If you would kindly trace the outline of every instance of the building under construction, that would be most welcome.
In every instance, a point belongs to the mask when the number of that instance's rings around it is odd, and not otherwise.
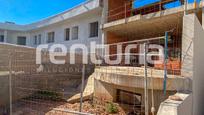
[[[203,6],[204,2],[200,1],[196,1],[191,3],[183,0],[160,0],[150,3],[143,0],[91,0],[71,10],[50,18],[41,22],[25,26],[20,26],[13,24],[0,24],[7,42],[10,36],[13,44],[17,42],[12,37],[21,35],[21,39],[19,43],[23,42],[23,45],[35,46],[41,44],[39,40],[45,41],[50,38],[46,44],[62,43],[62,40],[55,40],[55,36],[61,39],[61,36],[68,38],[63,44],[70,46],[76,43],[83,43],[87,46],[91,41],[95,41],[103,46],[102,50],[94,49],[98,51],[94,55],[103,61],[99,64],[83,64],[80,53],[76,53],[76,65],[71,65],[67,60],[65,65],[56,65],[50,62],[49,57],[51,54],[45,51],[41,52],[42,64],[36,64],[36,49],[31,47],[7,44],[7,43],[0,44],[0,79],[1,84],[0,99],[0,114],[32,114],[46,114],[50,115],[57,114],[61,115],[80,114],[84,115],[93,114],[113,114],[106,112],[106,105],[116,103],[120,108],[119,112],[114,109],[113,105],[109,108],[114,114],[141,115],[203,115],[202,104],[204,94],[203,93],[204,86],[202,84],[204,72],[201,68],[204,68],[202,61],[204,58],[203,45],[204,27],[204,15]],[[162,52],[164,59],[160,60],[157,49],[152,45],[157,45],[163,48]],[[72,22],[77,23],[83,20],[83,23],[77,27],[69,24]],[[82,39],[88,31],[88,27],[90,30],[90,36],[86,39]],[[64,58],[69,60],[71,54],[68,52]],[[64,28],[64,23],[74,28]],[[36,38],[33,43],[28,41],[32,41],[32,35]],[[50,32],[50,28],[58,32]],[[77,39],[71,39],[75,34]],[[146,60],[153,60],[152,64]],[[85,23],[89,23],[90,20],[89,28]],[[150,54],[155,51],[157,54]],[[65,31],[65,36],[61,35]],[[128,50],[127,46],[132,46]],[[46,30],[48,34],[44,35]],[[121,61],[117,62],[118,58]],[[100,19],[97,23],[95,21]],[[124,112],[120,113],[122,109]]]
[[[109,55],[105,54],[104,58],[109,58],[113,60],[117,59],[119,55],[122,55],[122,59],[121,63],[115,64],[108,64],[102,65],[95,69],[96,76],[95,79],[94,96],[99,100],[107,102],[112,101],[119,103],[129,114],[144,114],[146,115],[151,113],[161,115],[173,115],[175,111],[177,111],[175,115],[182,114],[196,115],[200,107],[193,105],[195,108],[184,105],[188,104],[192,105],[192,102],[199,99],[192,100],[192,91],[195,91],[194,97],[197,94],[194,88],[200,86],[194,82],[199,79],[194,68],[200,67],[194,61],[199,46],[197,46],[196,40],[201,40],[203,35],[202,30],[203,13],[202,12],[202,2],[189,4],[185,4],[185,1],[165,0],[158,1],[151,4],[144,5],[146,2],[139,0],[104,0],[104,5],[102,19],[103,17],[103,23],[101,27],[103,31],[103,41],[109,49]],[[138,52],[142,50],[139,46],[145,44],[147,44],[147,50],[150,51],[155,50],[148,47],[148,44],[157,44],[165,47],[165,59],[161,64],[156,64],[140,63]],[[138,45],[129,51],[132,51],[128,54],[125,51],[125,47],[131,44],[135,44]],[[183,104],[175,104],[176,100],[172,101],[170,98],[175,94],[173,97],[179,97]],[[125,57],[129,55],[130,64],[125,64],[126,58]],[[122,46],[122,52],[118,53],[119,46]],[[159,58],[152,56],[153,59],[157,60]],[[195,113],[189,112],[194,109]],[[168,4],[172,4],[169,9]],[[173,106],[179,106],[177,109]],[[180,111],[178,108],[183,108]],[[147,78],[144,77],[146,74]]]

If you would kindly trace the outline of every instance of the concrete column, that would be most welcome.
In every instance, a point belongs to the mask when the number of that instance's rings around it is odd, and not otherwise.
[[[105,46],[105,44],[106,34],[104,30],[102,30],[102,36],[101,41],[101,45]],[[100,54],[102,58],[105,54],[105,51],[104,46],[102,50],[101,49],[101,54]]]
[[[184,15],[187,15],[188,6],[187,8],[188,4],[188,0],[184,0]]]
[[[106,23],[107,23],[108,9],[108,0],[103,0],[103,8],[101,22],[102,28],[101,26],[102,32],[102,36],[101,43],[102,45],[106,44],[106,33],[103,29],[103,25]],[[105,53],[105,49],[102,49],[101,55],[102,57]]]
[[[183,27],[182,44],[182,71],[181,75],[185,77],[189,77],[192,78],[193,76],[193,47],[194,43],[193,45],[194,31],[194,21],[196,16],[194,15],[196,14],[190,14],[188,15],[184,15],[183,20]]]
[[[191,115],[204,115],[204,108],[203,110],[204,105],[204,101],[203,96],[204,98],[204,91],[203,93],[204,87],[203,83],[204,79],[204,76],[203,78],[204,72],[203,70],[204,66],[203,60],[204,58],[204,47],[203,42],[204,44],[204,38],[203,40],[204,35],[203,26],[201,26],[199,21],[197,20],[199,19],[195,19],[195,24],[194,28],[195,32],[194,41],[194,58],[193,65],[194,63],[193,78],[193,114]]]
[[[8,35],[8,31],[6,30],[4,30],[4,42],[7,43]]]
[[[33,45],[31,37],[32,37],[30,32],[28,33],[27,44],[25,45],[30,46],[32,46]]]
[[[204,30],[204,0],[201,1],[202,11],[202,26]]]
[[[103,6],[102,17],[101,21],[102,25],[106,23],[107,22],[108,8],[108,0],[104,0],[103,2]]]
[[[204,30],[204,10],[202,10],[202,27]]]
[[[203,74],[204,76],[204,70],[203,72],[204,65],[203,61],[204,57],[204,47],[203,43],[204,41],[203,37],[204,35],[203,27],[201,25],[196,15],[194,14],[188,14],[190,15],[185,15],[183,19],[183,27],[182,46],[182,55],[183,59],[182,70],[182,76],[191,78],[193,83],[192,89],[193,97],[193,111],[192,115],[204,115],[204,108],[203,110],[204,103],[203,96],[204,98],[204,93],[203,91],[204,87],[203,83],[204,79]]]
[[[43,37],[42,37],[44,44],[47,44],[47,35],[46,31],[43,31]],[[70,31],[71,33],[71,30]]]

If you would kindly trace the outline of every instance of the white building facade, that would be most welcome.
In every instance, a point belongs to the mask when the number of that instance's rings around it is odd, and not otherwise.
[[[64,12],[48,18],[44,20],[34,23],[26,25],[19,25],[8,23],[0,23],[0,42],[15,44],[19,45],[23,45],[32,47],[36,47],[41,44],[50,44],[48,45],[57,44],[63,44],[67,46],[68,48],[73,44],[80,43],[84,44],[88,46],[90,45],[90,42],[94,41],[99,44],[101,41],[102,31],[99,29],[101,22],[102,9],[100,0],[90,0],[86,2],[81,4],[80,5],[73,8]]]

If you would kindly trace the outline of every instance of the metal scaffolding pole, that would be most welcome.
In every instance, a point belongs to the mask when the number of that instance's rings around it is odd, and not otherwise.
[[[152,106],[151,111],[152,115],[155,115],[155,110],[156,112],[155,108],[154,99],[154,84],[152,72],[153,70],[151,68],[151,91],[152,95],[151,93],[152,99]]]
[[[188,15],[188,10],[187,12],[188,6],[188,0],[184,0],[184,15]]]
[[[148,84],[147,71],[147,45],[148,44],[144,43],[144,80],[145,94],[145,115],[149,115],[149,113],[148,110],[149,112],[148,105]]]
[[[168,56],[168,32],[165,32],[165,48],[164,52],[165,50],[164,56],[165,60],[164,58],[164,79],[163,83],[164,81],[163,86],[164,84],[163,88],[164,92],[164,96],[166,96],[166,91],[167,77],[167,70]]]

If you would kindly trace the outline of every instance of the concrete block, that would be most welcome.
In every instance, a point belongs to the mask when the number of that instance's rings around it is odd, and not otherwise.
[[[174,95],[181,97],[180,98],[184,101],[176,101],[168,99],[161,103],[159,110],[157,114],[158,115],[185,115],[183,114],[188,115],[192,115],[192,94],[184,94],[178,93]]]

